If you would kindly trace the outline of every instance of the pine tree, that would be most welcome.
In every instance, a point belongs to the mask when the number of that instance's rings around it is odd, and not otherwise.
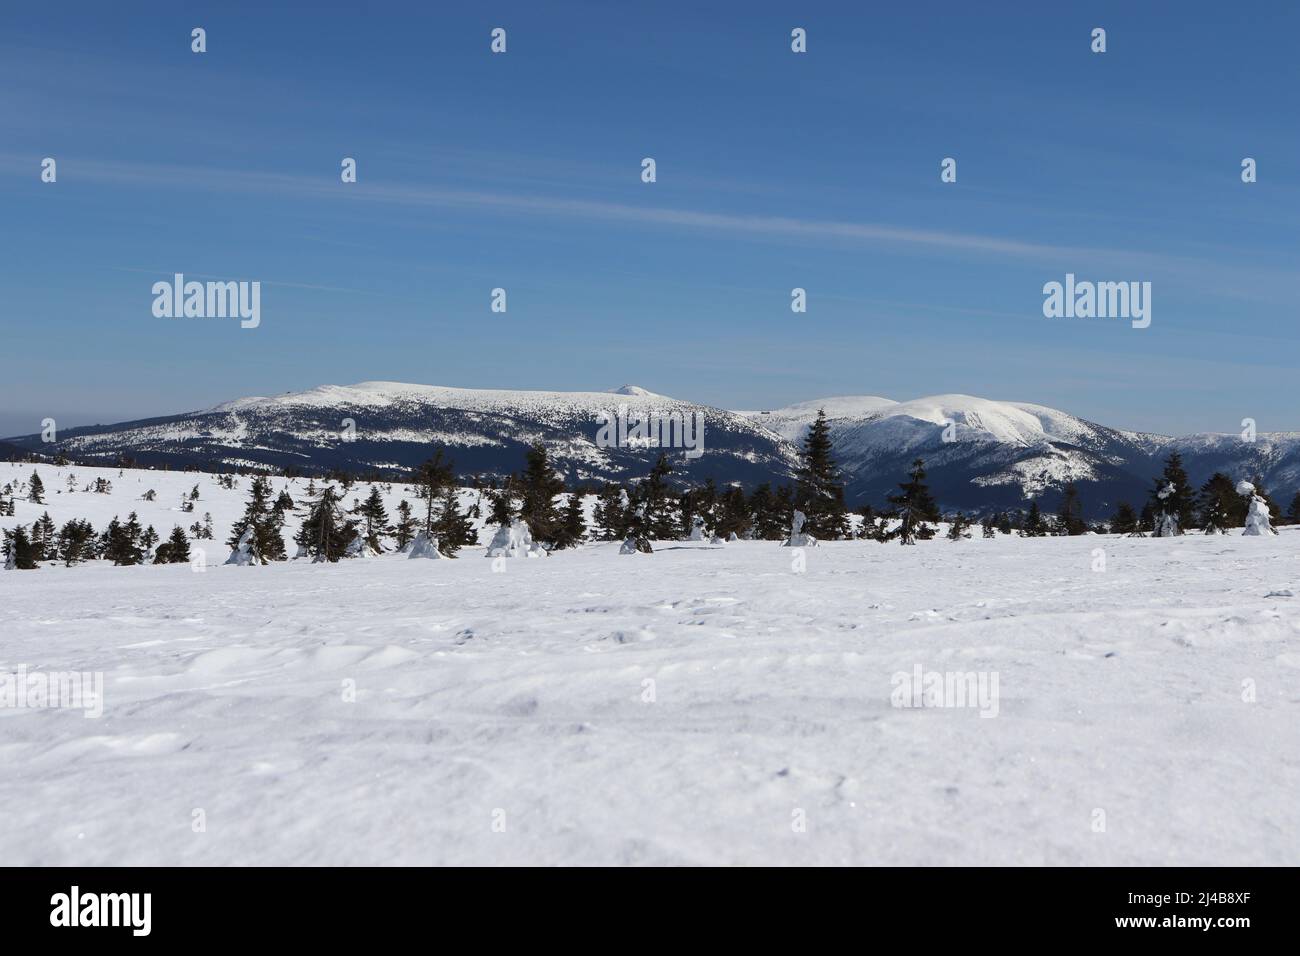
[[[1128,502],[1122,501],[1118,505],[1115,513],[1110,520],[1110,532],[1118,534],[1129,535],[1134,534],[1138,529],[1138,518],[1133,508]]]
[[[971,536],[969,532],[970,522],[962,512],[958,512],[955,517],[951,520],[947,536],[949,540],[957,541],[970,538]]]
[[[1182,464],[1181,454],[1173,450],[1166,459],[1162,474],[1155,481],[1150,500],[1155,517],[1154,527],[1156,536],[1180,535],[1194,524],[1195,495]]]
[[[1006,512],[1002,512],[999,516],[997,522],[997,529],[1000,534],[1010,535],[1013,531],[1012,523],[1010,517]]]
[[[748,505],[752,528],[753,538],[760,540],[777,540],[788,533],[788,522],[783,528],[776,514],[774,497],[770,484],[765,482],[757,486],[750,495]]]
[[[384,552],[381,537],[392,533],[382,496],[378,488],[372,485],[368,497],[355,511],[359,518],[362,534],[369,548],[377,553]]]
[[[131,566],[140,564],[143,559],[143,554],[139,542],[141,532],[136,515],[132,512],[126,524],[121,523],[116,516],[110,521],[106,534],[105,557],[117,566]]]
[[[1300,524],[1300,492],[1297,492],[1292,501],[1288,511],[1287,518],[1288,523],[1293,525]]]
[[[824,410],[820,410],[803,442],[802,463],[798,472],[795,498],[798,509],[804,512],[807,519],[803,530],[821,540],[832,540],[846,537],[849,531],[848,514],[844,498],[844,488],[833,458],[833,447]]]
[[[94,558],[95,534],[93,527],[88,521],[71,519],[60,528],[56,537],[56,555],[68,567]]]
[[[40,504],[45,504],[44,497],[44,485],[38,473],[33,471],[32,476],[29,482],[29,490],[28,499],[31,503]]]
[[[455,480],[454,463],[449,459],[444,460],[442,448],[438,448],[431,457],[418,468],[415,475],[415,483],[417,487],[417,496],[426,501],[426,513],[422,529],[428,537],[435,537],[434,505],[444,496],[445,490],[454,486]]]
[[[908,481],[899,485],[900,492],[887,498],[889,503],[894,506],[900,523],[898,527],[887,533],[886,539],[898,538],[903,545],[912,545],[919,538],[923,540],[934,535],[926,522],[939,521],[938,508],[924,480],[926,475],[923,460],[918,458],[913,462]]]
[[[634,503],[641,515],[641,532],[643,537],[658,540],[671,540],[676,537],[676,530],[670,505],[670,491],[668,480],[671,468],[666,455],[661,453],[646,479],[638,485]]]
[[[1087,530],[1087,525],[1082,516],[1082,510],[1077,489],[1073,482],[1068,482],[1064,488],[1061,505],[1057,517],[1060,533],[1069,536],[1077,536],[1085,534]]]
[[[1245,524],[1246,508],[1246,500],[1236,493],[1234,482],[1226,475],[1216,471],[1201,487],[1197,500],[1200,525],[1205,534],[1226,534],[1229,528],[1240,527]]]
[[[6,528],[3,532],[3,547],[6,569],[17,570],[29,570],[36,569],[37,565],[30,538],[24,526],[20,524],[10,530]]]
[[[1154,532],[1155,526],[1155,509],[1149,500],[1144,505],[1139,515],[1137,531],[1132,535],[1142,537]]]
[[[141,547],[143,552],[147,555],[159,541],[159,536],[153,526],[149,525],[142,534],[141,539]]]
[[[414,538],[418,524],[414,518],[409,503],[403,498],[396,509],[397,519],[393,526],[392,533],[398,551],[404,553],[411,542]]]
[[[564,481],[551,469],[545,447],[539,443],[533,445],[526,454],[526,464],[519,483],[521,498],[520,516],[527,524],[534,541],[549,549],[553,546],[562,522],[560,514],[555,504],[555,497],[564,491]]]
[[[293,511],[295,507],[295,503],[286,488],[282,490],[276,500],[274,507],[277,510],[283,515]]]
[[[555,542],[555,549],[561,549],[575,547],[582,543],[585,539],[586,533],[586,524],[583,509],[582,496],[576,492],[569,495],[567,505],[563,513],[560,529]]]
[[[269,479],[260,475],[254,477],[250,487],[250,497],[243,514],[232,526],[231,534],[226,543],[232,550],[237,548],[245,532],[252,528],[251,551],[258,556],[262,564],[286,559],[282,530],[284,520],[283,513],[270,504],[271,487]]]
[[[325,485],[313,499],[309,499],[303,506],[305,512],[302,524],[295,540],[315,562],[336,562],[342,558],[356,535],[354,522],[344,516],[340,508],[338,491],[331,485]]]
[[[993,538],[996,534],[995,520],[991,513],[982,517],[981,524],[982,536],[985,538]]]
[[[179,526],[174,526],[167,542],[164,546],[167,550],[167,562],[175,564],[189,563],[191,557],[189,542],[184,529]]]
[[[433,526],[433,536],[437,538],[441,553],[452,558],[462,546],[477,544],[477,535],[470,520],[460,509],[458,505],[456,489],[449,485],[444,492],[438,517]]]
[[[728,541],[733,534],[739,539],[749,536],[751,529],[751,521],[744,492],[739,486],[731,485],[722,495],[718,505],[713,532],[718,537]]]
[[[31,538],[32,550],[34,558],[37,562],[49,560],[53,560],[57,555],[56,528],[47,510],[32,526]]]
[[[1046,532],[1042,516],[1037,501],[1030,502],[1030,507],[1025,517],[1021,531],[1021,537],[1033,537],[1044,536]]]
[[[626,538],[629,525],[629,497],[625,488],[618,484],[606,483],[598,495],[593,517],[597,530],[598,540],[614,540],[621,541]]]

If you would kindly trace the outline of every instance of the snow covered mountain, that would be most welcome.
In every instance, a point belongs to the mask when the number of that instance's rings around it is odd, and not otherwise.
[[[1055,508],[1064,484],[1073,481],[1079,489],[1088,516],[1107,516],[1122,499],[1140,507],[1169,450],[1181,451],[1190,479],[1198,485],[1217,469],[1238,478],[1258,475],[1284,506],[1300,486],[1300,433],[1259,434],[1252,444],[1235,435],[1201,434],[1176,438],[1109,428],[1042,405],[989,400],[965,395],[942,395],[902,402],[874,396],[833,397],[747,415],[793,443],[800,442],[820,409],[826,411],[837,456],[844,470],[849,501],[882,505],[917,456],[925,460],[929,482],[943,508],[973,510],[1019,506],[1028,498],[1039,498],[1044,507]]]
[[[795,446],[739,414],[666,397],[629,384],[609,392],[565,392],[459,388],[371,381],[350,386],[329,385],[273,397],[242,398],[205,410],[166,417],[60,431],[57,444],[42,444],[39,434],[15,438],[13,444],[45,456],[60,452],[75,460],[110,463],[125,455],[142,465],[295,468],[307,475],[337,468],[361,472],[403,472],[423,462],[437,445],[445,446],[460,475],[503,476],[522,468],[526,449],[536,441],[545,444],[556,467],[570,480],[621,480],[642,476],[660,450],[653,447],[598,447],[602,423],[624,412],[630,422],[645,414],[703,422],[703,454],[693,457],[680,448],[666,449],[679,478],[755,483],[765,480],[788,481],[797,462]]]
[[[16,447],[43,455],[61,452],[74,460],[111,463],[124,455],[143,465],[230,467],[266,465],[314,474],[338,467],[359,472],[402,472],[422,462],[436,444],[446,446],[460,474],[503,476],[521,468],[526,447],[540,440],[568,480],[625,480],[643,475],[659,450],[654,447],[600,447],[597,442],[603,416],[646,414],[700,416],[704,423],[704,454],[692,458],[679,448],[668,451],[680,480],[789,483],[797,466],[799,444],[819,409],[826,409],[850,504],[881,506],[917,456],[925,460],[932,489],[944,510],[982,511],[1019,507],[1030,497],[1052,510],[1068,480],[1077,484],[1088,517],[1108,516],[1121,499],[1140,507],[1169,449],[1181,450],[1191,481],[1198,484],[1218,469],[1237,479],[1258,477],[1284,508],[1300,485],[1300,433],[1260,433],[1252,444],[1235,435],[1203,434],[1174,438],[1109,428],[1046,406],[945,394],[902,402],[875,396],[835,396],[768,411],[733,412],[658,395],[631,384],[605,393],[455,388],[373,381],[351,386],[330,385],[274,397],[246,397],[199,412],[60,432],[57,445],[44,444],[36,434],[8,440]]]

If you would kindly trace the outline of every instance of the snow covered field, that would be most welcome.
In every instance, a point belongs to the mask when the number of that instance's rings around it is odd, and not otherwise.
[[[508,559],[499,573],[478,547],[451,561],[409,561],[397,555],[323,566],[292,562],[261,568],[222,567],[223,540],[248,491],[215,489],[207,476],[111,472],[115,495],[53,494],[65,479],[41,465],[52,518],[91,517],[97,528],[134,507],[163,534],[212,510],[217,539],[202,574],[185,565],[115,568],[101,565],[0,574],[0,670],[103,672],[103,717],[91,720],[75,709],[0,709],[0,860],[7,864],[766,864],[1295,864],[1300,861],[1300,534],[1285,528],[1279,537],[937,539],[912,548],[848,541],[808,549],[799,574],[791,551],[766,542],[662,543],[655,555],[620,556],[610,543],[539,559]],[[894,674],[922,671],[997,676],[996,708],[893,707]],[[201,480],[197,514],[170,514],[184,489]],[[17,520],[30,523],[45,509],[20,501]],[[147,485],[158,488],[158,502],[132,501]],[[6,466],[0,484],[32,466]]]

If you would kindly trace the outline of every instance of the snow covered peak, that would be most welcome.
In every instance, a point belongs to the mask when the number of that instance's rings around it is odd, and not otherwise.
[[[626,384],[615,389],[611,389],[611,394],[628,396],[647,397],[652,396],[655,394],[641,387],[630,384]]]

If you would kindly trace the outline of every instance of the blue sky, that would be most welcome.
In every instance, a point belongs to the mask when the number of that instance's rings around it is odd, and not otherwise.
[[[47,415],[67,426],[191,410],[240,396],[375,379],[471,386],[602,390],[626,383],[727,408],[763,408],[829,395],[874,394],[900,399],[949,392],[1047,404],[1111,425],[1167,432],[1235,431],[1248,415],[1264,430],[1300,430],[1296,390],[1300,230],[1300,7],[1292,3],[1036,3],[888,5],[792,3],[264,4],[263,2],[6,5],[0,15],[0,280],[4,293],[0,434],[36,432]],[[172,275],[262,281],[262,324],[153,317],[151,285]],[[1138,331],[1122,320],[1044,319],[1042,285],[1070,273],[1093,280],[1153,282],[1153,325]],[[357,158],[359,183],[339,182],[342,157]],[[508,289],[508,313],[489,312],[491,288]],[[790,52],[792,27],[808,29],[808,54]],[[508,53],[489,53],[489,31],[507,29]],[[790,312],[790,289],[808,289],[808,313]],[[958,183],[940,183],[940,160],[957,158]],[[58,183],[40,182],[40,160],[58,159]],[[207,29],[208,53],[190,53],[192,27]],[[1256,158],[1260,182],[1241,183],[1240,161]],[[640,182],[642,157],[656,158],[658,182]],[[1090,30],[1107,29],[1107,53],[1090,52]]]

